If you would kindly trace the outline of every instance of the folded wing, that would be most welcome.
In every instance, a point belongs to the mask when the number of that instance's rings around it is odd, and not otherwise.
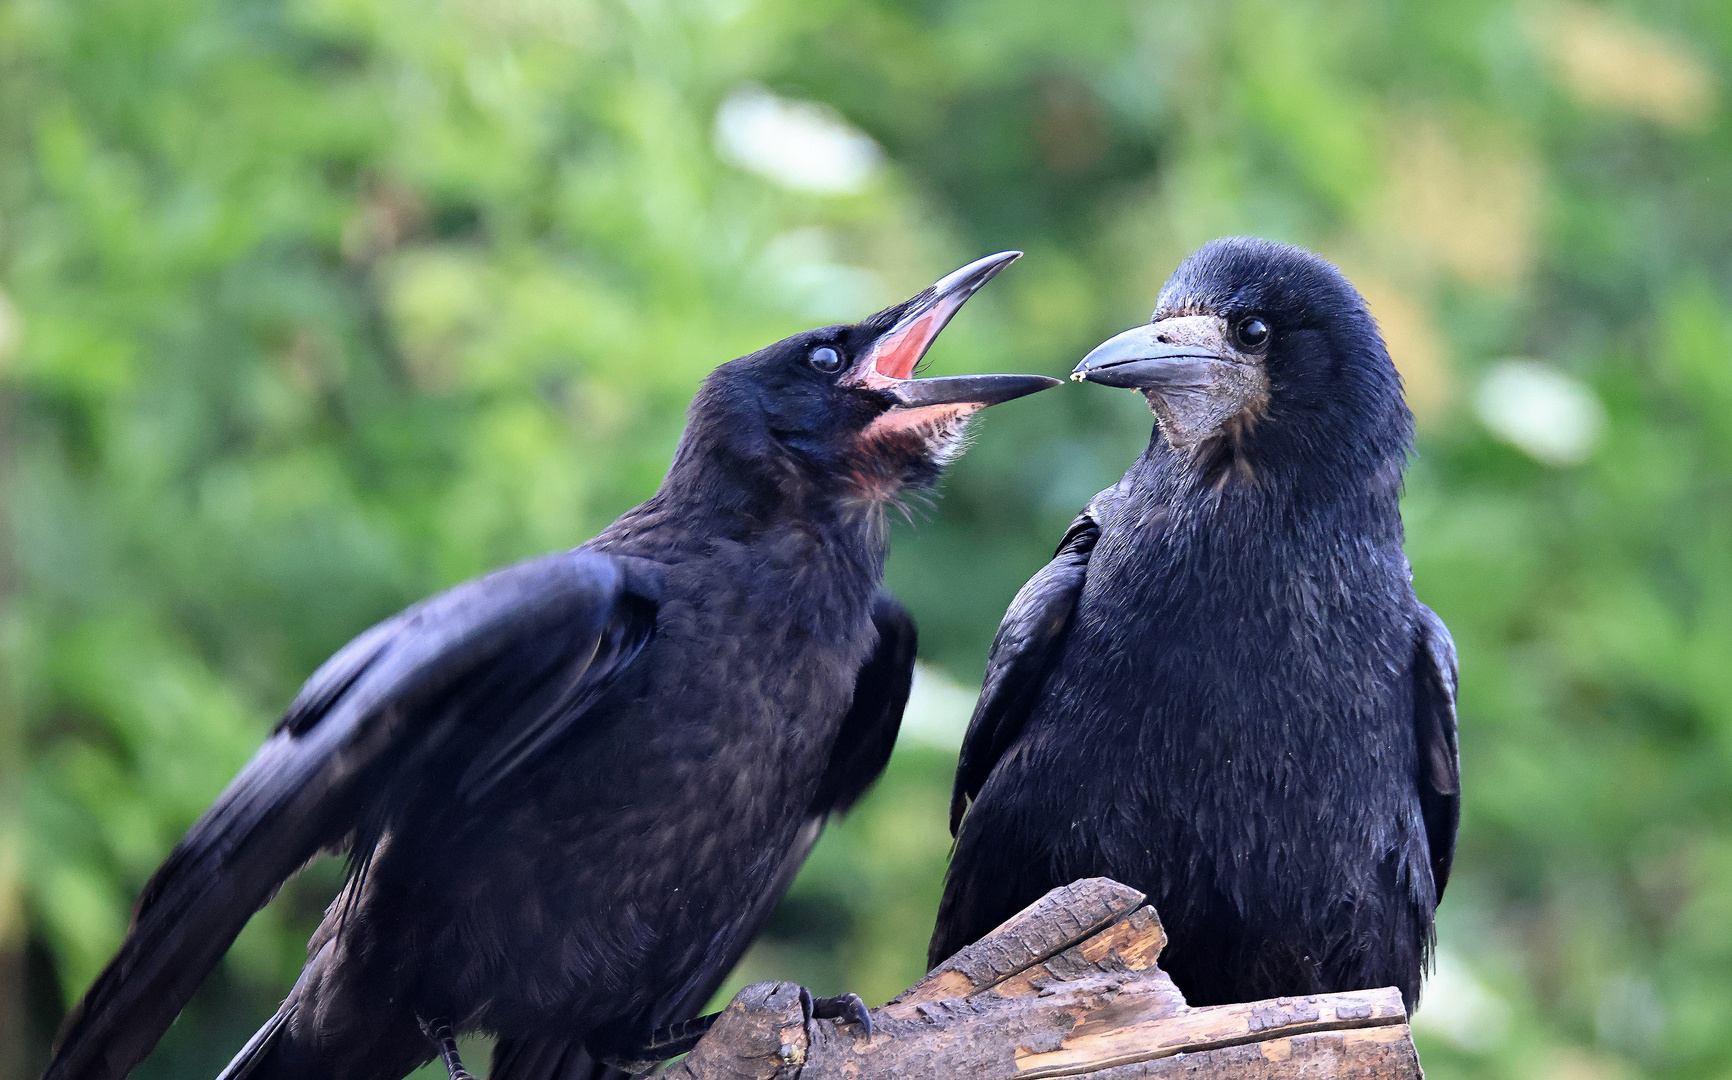
[[[996,763],[1019,735],[1063,641],[1086,578],[1088,562],[1100,534],[1100,525],[1087,509],[1072,522],[1051,561],[1027,582],[1010,604],[992,643],[982,689],[961,749],[950,811],[950,829],[955,835],[969,804],[979,793]]]
[[[1426,830],[1436,898],[1441,899],[1451,871],[1461,810],[1461,796],[1456,703],[1459,666],[1453,641],[1444,624],[1428,607],[1418,605],[1418,636],[1415,660],[1415,716],[1420,802]]]
[[[828,817],[849,811],[887,767],[910,693],[916,654],[917,635],[914,621],[890,593],[879,592],[872,615],[879,641],[858,672],[853,701],[842,723],[807,818],[774,875],[766,880],[755,901],[715,944],[711,960],[690,982],[659,1003],[647,1023],[657,1028],[694,1017],[714,995],[758,935],[820,837]],[[566,1037],[501,1040],[496,1046],[488,1080],[627,1080],[627,1074],[597,1061],[580,1042]]]
[[[610,679],[638,653],[653,630],[656,592],[654,566],[578,550],[536,559],[457,586],[364,632],[332,657],[307,682],[268,741],[177,846],[140,897],[127,940],[64,1025],[46,1080],[104,1080],[123,1076],[148,1053],[251,916],[300,868],[322,850],[349,847],[359,863],[388,821],[395,779],[429,760],[459,754],[472,765],[458,775],[454,797],[478,799],[578,723]]]

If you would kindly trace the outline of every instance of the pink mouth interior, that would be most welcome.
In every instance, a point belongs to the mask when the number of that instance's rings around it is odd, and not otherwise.
[[[899,381],[909,379],[927,346],[947,322],[949,305],[941,305],[924,314],[895,334],[880,341],[873,351],[873,370],[868,376],[869,383],[873,374],[886,380]]]

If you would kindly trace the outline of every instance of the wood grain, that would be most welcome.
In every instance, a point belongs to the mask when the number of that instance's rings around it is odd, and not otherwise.
[[[956,953],[891,1002],[892,1007],[964,996],[990,987],[995,983],[1086,938],[1121,915],[1136,908],[1145,898],[1143,894],[1108,878],[1088,878],[1054,889],[980,940]]]
[[[1007,1080],[1175,1078],[1231,1080],[1423,1080],[1398,990],[1390,988],[1192,1008],[1156,962],[1167,940],[1159,918],[1136,891],[1105,879],[1089,879],[1055,891],[940,967],[884,1008],[873,1010],[874,1034],[868,1039],[858,1026],[806,1019],[793,984],[765,982],[743,990],[691,1055],[654,1073],[656,1080],[909,1080],[943,1077]]]

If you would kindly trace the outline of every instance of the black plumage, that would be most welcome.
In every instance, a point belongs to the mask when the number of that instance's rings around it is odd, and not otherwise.
[[[716,369],[692,402],[686,431],[661,490],[587,544],[464,583],[364,632],[313,674],[268,742],[183,840],[144,890],[128,940],[65,1024],[48,1080],[121,1077],[148,1052],[254,911],[319,850],[347,850],[352,874],[311,943],[308,965],[281,1009],[236,1058],[225,1077],[390,1080],[433,1057],[423,1023],[497,1034],[496,1079],[535,1080],[584,1075],[703,1005],[760,927],[830,816],[850,807],[885,767],[909,690],[916,642],[912,620],[881,586],[887,501],[935,479],[974,410],[1054,384],[1034,375],[912,379],[914,365],[966,297],[1016,256],[1009,252],[970,264],[914,298],[859,324],[809,331]]]
[[[1097,496],[1069,529],[1054,558],[1017,596],[1000,627],[959,764],[951,818],[958,838],[930,951],[936,964],[1051,888],[1079,878],[1105,874],[1147,892],[1172,937],[1162,963],[1193,1005],[1396,985],[1412,1008],[1433,938],[1434,910],[1450,873],[1459,809],[1454,649],[1443,623],[1414,596],[1397,500],[1413,427],[1398,377],[1362,297],[1332,266],[1307,252],[1259,240],[1215,241],[1185,260],[1162,291],[1151,323],[1107,341],[1079,365],[1076,377],[1143,391],[1158,422],[1147,449],[1118,484]]]

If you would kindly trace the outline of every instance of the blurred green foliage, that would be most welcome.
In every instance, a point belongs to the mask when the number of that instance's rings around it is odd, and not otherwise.
[[[1616,7],[1533,0],[1049,4],[1036,0],[85,0],[0,0],[0,401],[5,424],[0,796],[19,811],[0,820],[0,951],[23,988],[0,1008],[1,1071],[39,1069],[53,1024],[114,949],[146,875],[255,747],[302,677],[353,633],[426,593],[518,557],[578,543],[655,488],[697,381],[714,364],[801,328],[862,315],[982,253],[1017,246],[1029,255],[972,303],[933,353],[939,369],[1065,371],[1094,341],[1140,320],[1177,259],[1210,236],[1254,232],[1310,245],[1337,260],[1365,290],[1403,369],[1422,428],[1406,506],[1417,589],[1451,626],[1461,651],[1466,811],[1457,873],[1442,911],[1443,966],[1418,1017],[1422,1054],[1432,1077],[1721,1077],[1732,1059],[1732,342],[1732,127],[1725,122],[1732,8],[1713,0]],[[999,614],[1088,496],[1114,479],[1147,439],[1148,415],[1132,397],[1078,387],[994,411],[927,520],[897,531],[889,577],[921,622],[925,673],[915,722],[884,782],[860,812],[829,834],[737,980],[776,975],[882,1000],[918,976],[948,843],[943,813],[957,732]],[[140,1076],[211,1075],[274,1005],[341,870],[323,863],[256,919]],[[826,105],[882,148],[850,178],[800,187],[716,122],[752,86]],[[1549,383],[1484,381],[1510,357],[1536,358]]]

